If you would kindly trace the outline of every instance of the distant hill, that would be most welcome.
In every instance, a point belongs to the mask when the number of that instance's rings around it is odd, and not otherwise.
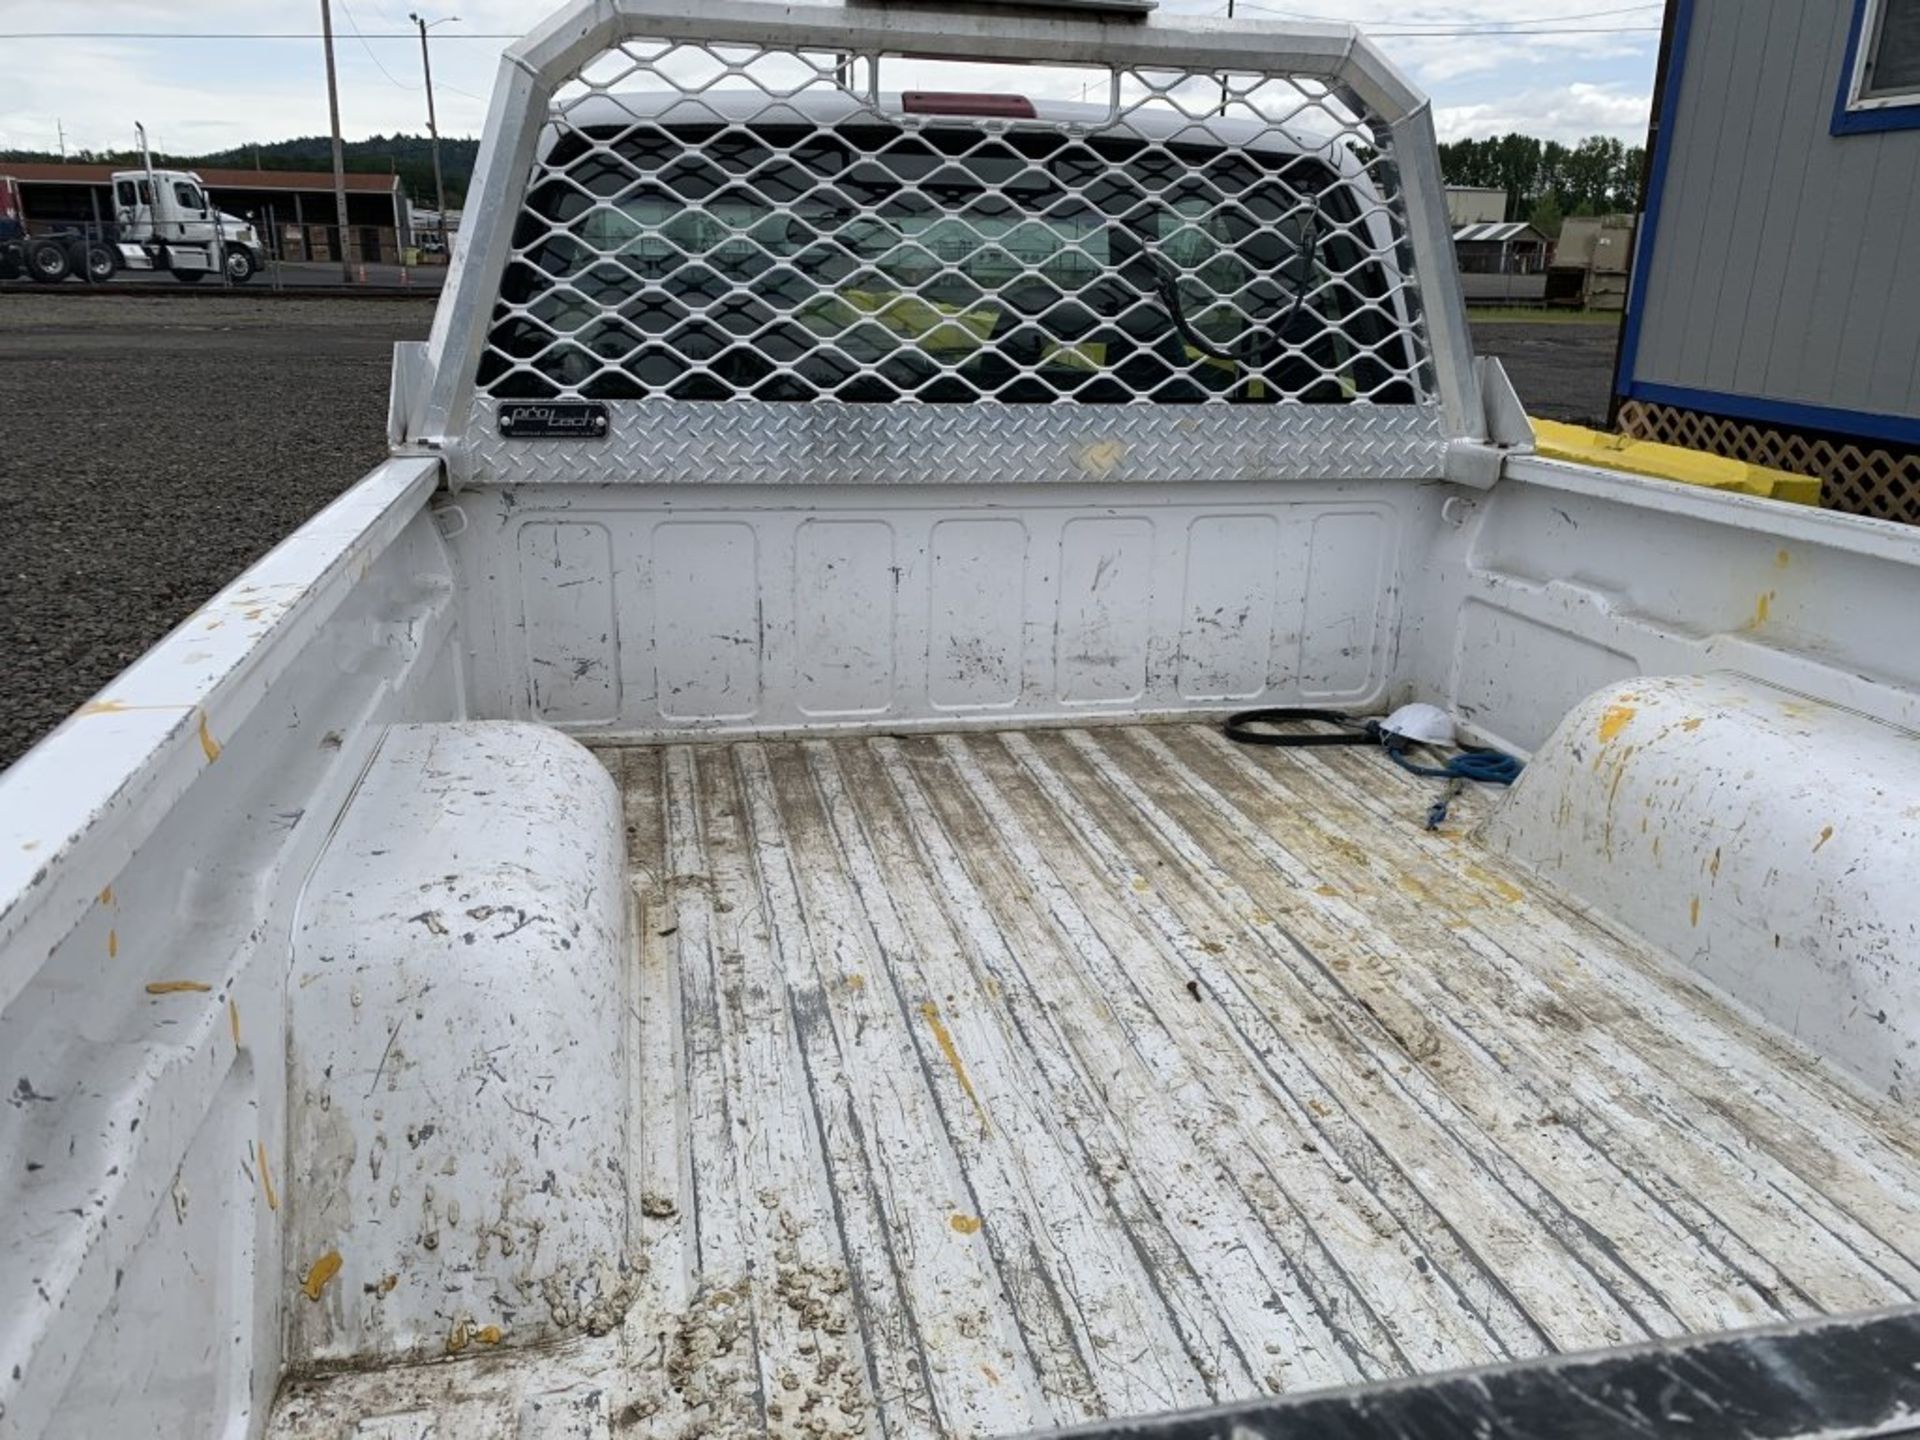
[[[344,166],[348,171],[364,173],[398,173],[413,204],[432,208],[435,202],[431,141],[426,135],[396,134],[343,143]],[[241,146],[199,155],[154,154],[155,163],[179,168],[220,167],[322,171],[331,169],[331,146],[328,137],[316,136]],[[442,137],[442,163],[449,207],[461,207],[477,155],[477,139]],[[65,157],[69,162],[131,164],[138,159],[132,151],[79,151]],[[0,150],[0,160],[57,163],[63,158],[55,152]]]

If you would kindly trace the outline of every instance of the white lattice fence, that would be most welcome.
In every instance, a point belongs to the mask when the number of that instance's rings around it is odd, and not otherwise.
[[[1665,405],[1626,400],[1619,409],[1618,430],[1634,438],[1672,444],[1820,479],[1822,507],[1920,525],[1920,453],[1902,453],[1807,437],[1797,433]]]

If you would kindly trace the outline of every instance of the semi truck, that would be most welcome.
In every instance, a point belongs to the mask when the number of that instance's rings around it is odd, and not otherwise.
[[[97,284],[109,280],[120,270],[167,272],[187,284],[223,274],[230,283],[243,284],[265,265],[265,250],[252,222],[216,209],[196,172],[148,168],[113,173],[110,179],[114,220],[99,231],[71,227],[34,235],[27,233],[17,180],[0,175],[0,280],[25,275],[41,283],[57,283],[77,275]]]
[[[1912,1107],[1920,1019],[1918,536],[1896,525],[1543,458],[1499,364],[1473,356],[1451,252],[1429,102],[1351,26],[1170,16],[1137,7],[574,0],[503,57],[461,240],[427,340],[395,349],[385,460],[204,606],[0,776],[1,1433],[26,1437],[1077,1436],[1869,1436],[1909,1430],[1920,1396],[1920,1142]]]

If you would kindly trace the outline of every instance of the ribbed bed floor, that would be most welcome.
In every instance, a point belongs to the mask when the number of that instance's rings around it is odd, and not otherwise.
[[[633,1228],[645,1272],[620,1332],[548,1351],[302,1382],[277,1407],[273,1435],[984,1435],[1901,1303],[1920,1293],[1920,1137],[1673,972],[1483,854],[1457,821],[1437,836],[1420,827],[1434,791],[1369,753],[1244,750],[1197,725],[602,750],[624,793],[633,884]]]
[[[1913,1140],[1777,1041],[1478,851],[1462,834],[1421,830],[1433,790],[1366,753],[1241,750],[1201,725],[634,749],[603,752],[624,791],[643,936],[638,971],[641,1225],[660,1347],[655,1369],[625,1377],[653,1425],[695,1431],[862,1432],[987,1434],[1896,1303],[1920,1294],[1920,1171]]]

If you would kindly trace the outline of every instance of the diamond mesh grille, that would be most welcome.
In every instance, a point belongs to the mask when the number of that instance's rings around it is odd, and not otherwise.
[[[1413,278],[1400,185],[1385,130],[1351,97],[1310,76],[1123,69],[1028,71],[1039,112],[1030,119],[932,113],[879,90],[883,56],[637,39],[607,52],[555,93],[475,381],[481,393],[499,398],[915,402],[1420,405],[1433,399],[1432,363]],[[932,62],[883,59],[890,78],[928,73]]]

